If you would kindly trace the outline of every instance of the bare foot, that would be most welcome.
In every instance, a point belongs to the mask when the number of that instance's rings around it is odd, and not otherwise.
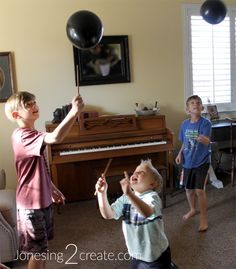
[[[198,231],[200,232],[204,232],[207,231],[208,227],[208,224],[207,219],[203,218],[201,220],[200,218],[200,223]]]
[[[208,225],[204,225],[206,226],[199,226],[199,227],[198,231],[201,232],[206,232],[208,228]]]
[[[196,210],[191,210],[183,216],[183,220],[187,220],[192,217],[196,214]]]

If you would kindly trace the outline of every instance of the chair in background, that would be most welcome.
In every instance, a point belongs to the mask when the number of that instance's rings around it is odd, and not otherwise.
[[[230,174],[231,178],[231,185],[234,186],[235,184],[235,170],[236,150],[236,125],[236,120],[234,119],[229,118],[225,119],[229,122],[229,128],[226,128],[226,133],[224,134],[226,139],[229,139],[229,143],[225,146],[221,148],[218,149],[219,155],[218,164],[218,168],[223,172]],[[224,168],[223,161],[224,156],[228,157],[230,159],[231,165],[229,169],[228,168]]]
[[[5,263],[13,261],[16,256],[18,247],[18,240],[16,220],[16,211],[15,190],[5,189],[6,181],[6,177],[5,172],[2,168],[0,171],[0,263]]]

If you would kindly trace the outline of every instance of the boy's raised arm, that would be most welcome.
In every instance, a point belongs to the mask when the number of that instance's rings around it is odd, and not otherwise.
[[[49,144],[57,143],[62,141],[66,136],[69,132],[70,130],[77,118],[79,113],[81,112],[84,106],[83,100],[81,96],[79,95],[75,97],[74,97],[72,101],[72,107],[68,114],[67,115],[63,120],[52,133],[47,133],[44,139],[44,143]]]

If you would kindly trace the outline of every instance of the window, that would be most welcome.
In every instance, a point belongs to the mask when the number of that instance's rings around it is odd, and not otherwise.
[[[236,111],[236,64],[235,46],[236,36],[236,7],[230,6],[227,5],[227,15],[221,23],[214,25],[209,24],[201,17],[200,12],[201,5],[193,4],[186,4],[184,7],[184,26],[185,38],[184,42],[185,64],[185,93],[186,97],[193,94],[197,94],[202,98],[204,105],[210,102],[217,105],[219,111]]]

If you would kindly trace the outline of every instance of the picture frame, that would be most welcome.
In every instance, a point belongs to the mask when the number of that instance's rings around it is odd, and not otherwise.
[[[207,112],[209,116],[210,120],[217,120],[219,119],[219,115],[218,110],[216,105],[207,105]]]
[[[6,102],[9,97],[13,94],[15,89],[14,86],[13,71],[13,67],[12,62],[13,56],[12,52],[0,52],[0,102]]]
[[[83,50],[76,48],[78,47],[73,46],[74,67],[75,75],[75,84],[78,85],[77,81],[79,77],[79,86],[96,85],[102,84],[121,83],[127,83],[131,81],[130,78],[129,52],[128,39],[128,35],[115,35],[113,36],[103,36],[99,44],[94,47],[87,50]]]

